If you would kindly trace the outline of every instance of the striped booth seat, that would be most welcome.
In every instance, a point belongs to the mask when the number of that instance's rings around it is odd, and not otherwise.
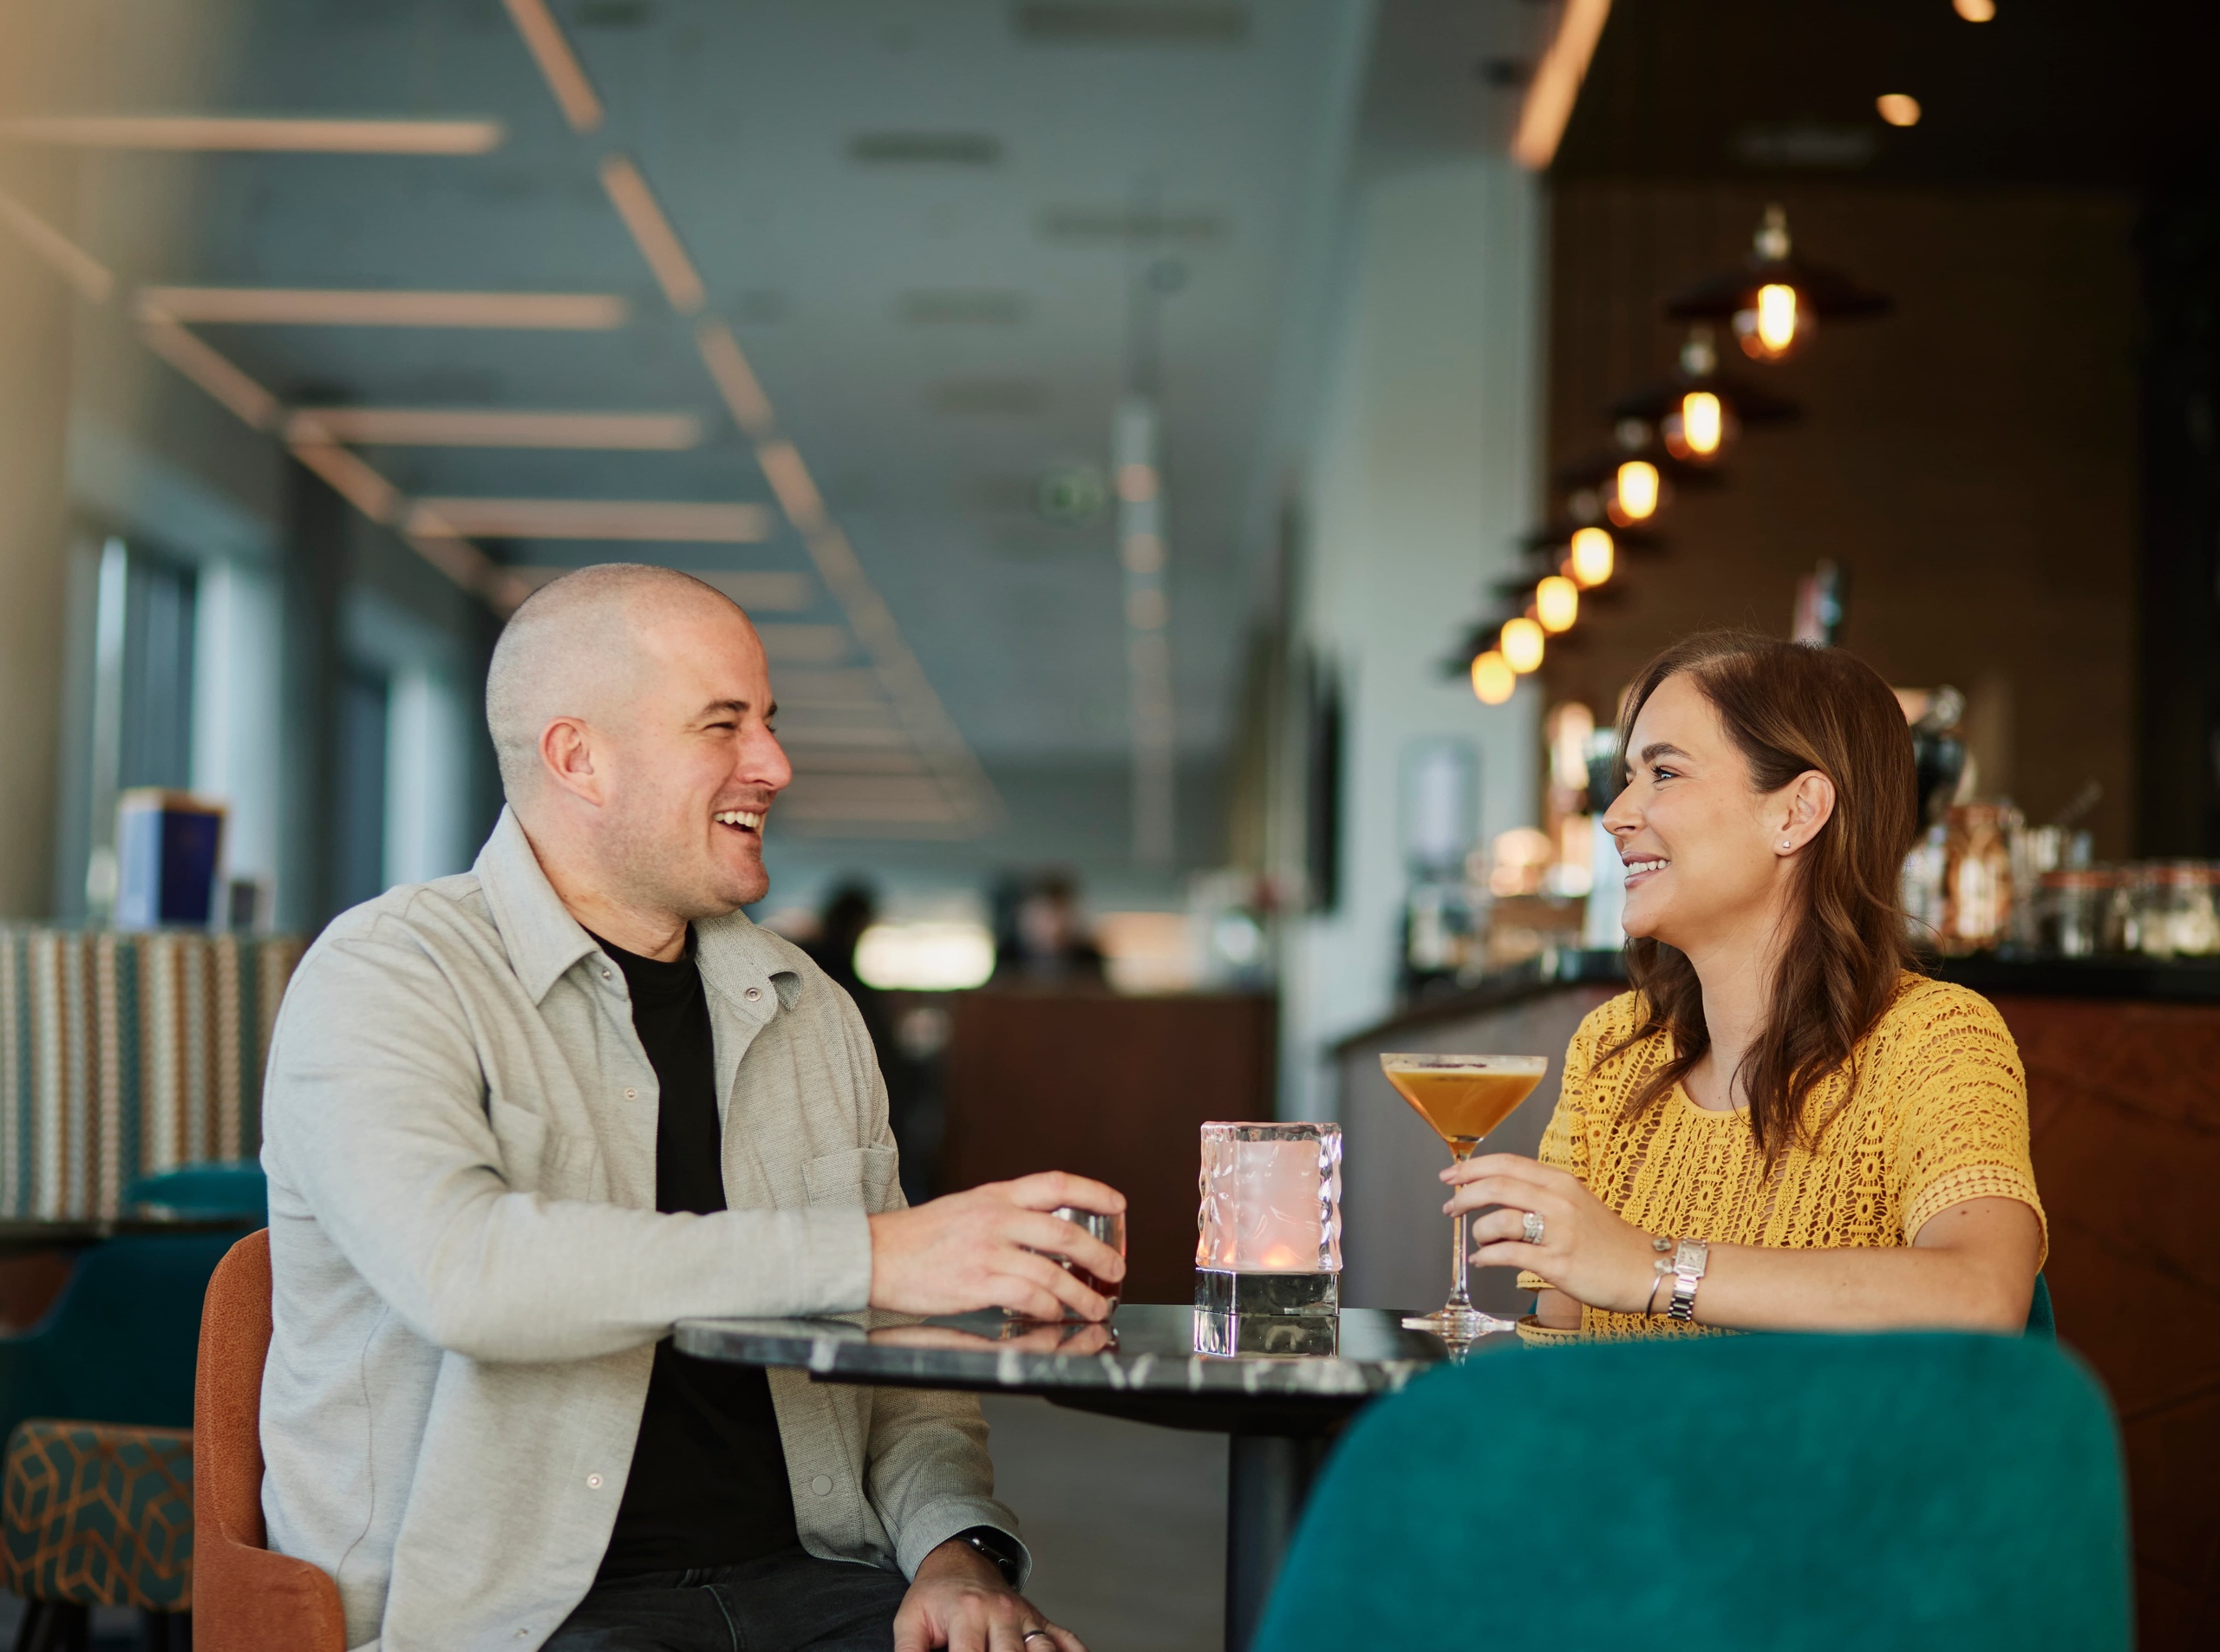
[[[176,931],[138,933],[0,925],[0,1218],[97,1218],[119,1214],[128,1186],[142,1176],[203,1161],[252,1159],[260,1151],[260,1087],[277,1006],[303,948],[300,939]]]

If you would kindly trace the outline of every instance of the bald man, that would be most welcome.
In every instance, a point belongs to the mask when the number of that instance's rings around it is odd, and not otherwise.
[[[271,1547],[316,1563],[337,1580],[350,1644],[397,1652],[646,1652],[786,1649],[1084,1652],[1019,1594],[1028,1564],[1011,1513],[996,1501],[976,1403],[953,1394],[837,1386],[678,1355],[668,1338],[680,1318],[884,1310],[920,1315],[1007,1306],[1035,1316],[1103,1318],[1108,1304],[1044,1252],[1118,1279],[1122,1259],[1048,1211],[1124,1207],[1112,1189],[1053,1172],[904,1208],[873,1050],[852,1003],[800,950],[752,924],[740,910],[766,895],[761,830],[792,771],[776,738],[765,652],[746,615],[711,587],[666,570],[614,565],[571,573],[531,597],[507,624],[488,673],[488,716],[509,804],[470,873],[393,890],[327,928],[292,978],[273,1037],[264,1105],[275,1324],[263,1390],[264,1500]]]

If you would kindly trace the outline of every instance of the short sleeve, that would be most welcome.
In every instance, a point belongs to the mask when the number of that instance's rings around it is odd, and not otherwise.
[[[1932,984],[1890,1012],[1908,1022],[1892,1041],[1890,1081],[1904,1107],[1898,1133],[1901,1198],[1907,1244],[1938,1211],[1979,1197],[2016,1198],[2034,1210],[2042,1228],[2042,1256],[2047,1257],[2047,1224],[2036,1190],[2030,1154],[2027,1102],[2024,1072],[2011,1034],[1993,1004],[1962,988]]]

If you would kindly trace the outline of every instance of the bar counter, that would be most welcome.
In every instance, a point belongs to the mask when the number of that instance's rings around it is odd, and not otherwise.
[[[2212,1217],[2220,1156],[2220,963],[2122,959],[2059,960],[1989,957],[1935,961],[1932,972],[1988,996],[2011,1028],[2027,1073],[2034,1163],[2050,1228],[2049,1279],[2060,1335],[2100,1373],[2119,1412],[2131,1480],[2141,1645],[2152,1649],[2197,1645],[2199,1627],[2220,1620],[2220,1505],[2210,1493],[2220,1447],[2220,1231]],[[1574,952],[1418,1004],[1335,1046],[1345,1135],[1346,1302],[1383,1307],[1438,1300],[1446,1283],[1448,1224],[1440,1216],[1441,1143],[1385,1083],[1376,1057],[1382,1049],[1548,1054],[1551,1074],[1491,1142],[1504,1151],[1533,1152],[1554,1104],[1565,1045],[1583,1015],[1624,988],[1618,955]],[[1510,1276],[1492,1269],[1474,1284],[1475,1303],[1498,1313],[1524,1308]]]

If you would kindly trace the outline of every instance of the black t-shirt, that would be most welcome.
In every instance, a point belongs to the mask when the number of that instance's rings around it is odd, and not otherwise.
[[[603,1577],[741,1564],[798,1544],[787,1469],[763,1369],[698,1360],[678,1354],[668,1337],[656,1345],[651,1378],[630,1472],[599,1574]],[[726,1209],[712,1028],[689,931],[686,956],[673,963],[650,959],[599,943],[627,977],[637,1031],[661,1088],[656,1134],[656,1206],[663,1212],[712,1213]]]

